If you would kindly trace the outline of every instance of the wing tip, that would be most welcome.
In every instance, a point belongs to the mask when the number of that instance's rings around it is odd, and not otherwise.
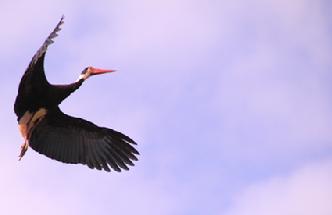
[[[54,41],[53,39],[58,36],[57,31],[58,33],[61,29],[61,26],[64,22],[64,16],[63,14],[60,20],[57,24],[55,28],[53,30],[48,36],[42,45],[37,51],[35,55],[32,57],[32,61],[31,61],[30,65],[35,64],[36,64],[39,59],[46,53],[48,46],[55,42]]]

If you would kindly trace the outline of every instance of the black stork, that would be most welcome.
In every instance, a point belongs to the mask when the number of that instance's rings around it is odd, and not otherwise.
[[[98,126],[90,122],[80,118],[76,118],[63,113],[58,106],[66,98],[83,84],[90,76],[113,72],[115,70],[107,70],[90,67],[84,69],[76,82],[66,85],[52,85],[47,81],[44,70],[44,59],[48,47],[61,29],[60,26],[64,23],[63,16],[54,29],[33,57],[21,79],[18,90],[18,94],[15,101],[14,110],[18,118],[18,123],[20,132],[24,140],[19,157],[21,160],[29,146],[40,154],[43,154],[52,159],[66,163],[75,164],[83,164],[93,169],[109,171],[113,170],[118,171],[122,169],[129,170],[128,166],[134,166],[133,161],[137,161],[138,151],[132,146],[137,144],[129,137],[115,130]]]

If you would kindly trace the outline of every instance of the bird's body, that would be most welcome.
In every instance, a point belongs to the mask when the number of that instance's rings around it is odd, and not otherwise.
[[[85,164],[92,168],[102,169],[108,171],[111,169],[118,171],[122,169],[128,169],[127,165],[134,165],[132,161],[137,160],[138,151],[132,145],[136,144],[132,139],[125,135],[112,129],[101,127],[83,119],[72,117],[63,113],[58,106],[67,97],[81,86],[84,81],[92,75],[107,73],[114,70],[104,70],[91,67],[87,67],[82,73],[77,81],[71,84],[65,85],[52,85],[47,81],[44,70],[44,59],[48,46],[52,43],[58,32],[63,21],[63,16],[60,21],[41,47],[33,57],[20,82],[17,95],[14,106],[14,110],[18,118],[19,129],[24,140],[20,156],[20,160],[24,155],[30,145],[34,150],[51,158],[66,163],[78,163]]]

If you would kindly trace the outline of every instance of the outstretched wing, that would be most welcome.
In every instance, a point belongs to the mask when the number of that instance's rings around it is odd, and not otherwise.
[[[36,64],[38,60],[39,59],[44,56],[45,52],[46,54],[47,49],[50,44],[54,43],[53,39],[59,35],[57,33],[61,30],[60,26],[64,23],[64,16],[62,16],[60,20],[54,29],[46,39],[43,44],[38,50],[34,56],[32,58],[30,65]]]
[[[101,170],[110,171],[110,168],[116,171],[127,170],[129,169],[127,165],[133,166],[133,161],[139,160],[134,156],[139,154],[137,150],[132,146],[137,144],[129,137],[121,133],[111,129],[97,126],[90,122],[80,118],[75,118],[65,114],[58,108],[54,110],[49,110],[45,117],[34,129],[30,138],[30,145],[34,150],[51,158],[61,162],[75,164],[79,163],[87,165],[91,168],[95,168]]]
[[[23,115],[27,108],[27,100],[31,99],[33,100],[39,97],[39,92],[44,90],[44,88],[47,83],[47,81],[44,70],[44,60],[45,56],[48,46],[54,42],[53,39],[58,35],[57,32],[61,31],[60,27],[64,22],[64,15],[58,23],[54,29],[46,39],[42,46],[41,46],[33,57],[20,81],[17,98],[16,98],[14,106],[14,110],[19,119]],[[30,94],[34,94],[36,98],[31,98]],[[37,103],[35,101],[31,103]]]

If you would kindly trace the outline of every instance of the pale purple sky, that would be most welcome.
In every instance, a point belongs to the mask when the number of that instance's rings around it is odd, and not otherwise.
[[[42,215],[47,214],[98,214],[191,215],[195,214],[256,215],[332,214],[332,88],[332,38],[331,3],[327,1],[246,0],[224,1],[167,0],[119,1],[39,1],[1,0],[0,64],[2,68],[0,125],[2,142],[0,146],[0,214]],[[119,70],[115,73],[90,79],[60,106],[64,112],[90,120],[97,124],[121,131],[136,140],[141,154],[139,162],[129,172],[109,173],[89,169],[82,165],[66,165],[49,159],[30,149],[21,162],[17,161],[21,140],[13,107],[19,81],[32,56],[59,20],[65,14],[65,23],[59,37],[48,51],[45,64],[48,79],[54,83],[69,83],[74,81],[85,67],[89,65]]]

